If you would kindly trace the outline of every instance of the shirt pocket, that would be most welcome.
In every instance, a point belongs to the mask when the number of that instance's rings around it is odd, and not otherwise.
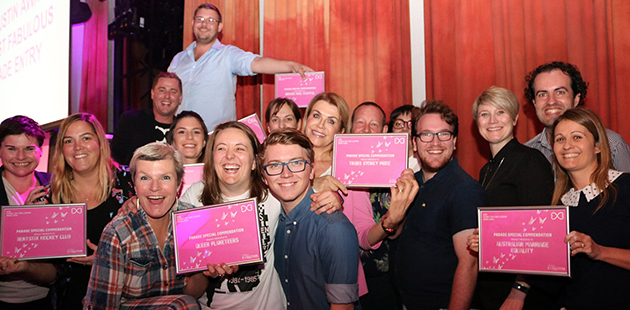
[[[146,247],[132,253],[132,254],[127,264],[126,269],[127,276],[125,285],[127,286],[131,295],[142,295],[142,290],[147,290],[152,286],[152,282],[161,280],[159,272],[161,264],[159,258],[158,249],[154,248],[146,248]]]

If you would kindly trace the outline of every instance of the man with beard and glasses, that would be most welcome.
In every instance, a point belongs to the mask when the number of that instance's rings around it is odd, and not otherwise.
[[[421,169],[415,176],[420,188],[413,203],[409,209],[404,224],[398,227],[398,236],[391,248],[391,272],[393,272],[395,285],[401,296],[406,309],[469,309],[476,283],[478,261],[476,256],[469,252],[466,245],[467,237],[477,226],[477,207],[485,205],[485,196],[484,189],[460,167],[453,154],[456,148],[458,129],[458,118],[450,108],[438,99],[424,102],[412,124],[412,133],[414,149],[420,161]]]
[[[214,128],[217,124],[229,120],[236,120],[235,92],[236,88],[236,76],[247,76],[256,74],[299,73],[305,78],[304,72],[314,71],[307,66],[292,61],[275,59],[246,52],[232,45],[224,45],[217,39],[219,34],[223,29],[222,17],[218,8],[211,4],[200,4],[195,11],[192,25],[195,41],[184,50],[176,55],[169,66],[168,71],[177,73],[182,79],[183,83],[184,100],[180,110],[191,110],[200,114],[208,128]]]

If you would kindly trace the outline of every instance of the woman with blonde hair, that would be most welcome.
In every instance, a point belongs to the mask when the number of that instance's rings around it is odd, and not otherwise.
[[[69,258],[63,268],[62,274],[65,279],[56,281],[61,285],[59,300],[61,309],[82,309],[81,302],[86,292],[95,250],[103,229],[106,225],[117,213],[119,208],[126,199],[131,196],[133,186],[128,172],[120,170],[118,164],[111,158],[109,145],[100,122],[90,113],[75,113],[63,120],[59,129],[52,163],[51,202],[56,204],[67,203],[85,203],[87,208],[87,232],[88,256]]]

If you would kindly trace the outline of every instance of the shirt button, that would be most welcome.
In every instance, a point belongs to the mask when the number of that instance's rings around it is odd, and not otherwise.
[[[168,287],[169,285],[168,281],[164,281],[163,284],[164,286]]]
[[[297,221],[295,221],[294,220],[293,225],[297,225]]]
[[[161,267],[165,270],[168,269],[168,265],[165,264]]]
[[[287,302],[287,305],[290,306],[290,302]]]
[[[284,255],[284,258],[287,259],[288,259],[288,255]]]
[[[285,283],[288,283],[288,279],[285,279]]]
[[[287,234],[290,234],[291,232],[291,230],[287,230]]]

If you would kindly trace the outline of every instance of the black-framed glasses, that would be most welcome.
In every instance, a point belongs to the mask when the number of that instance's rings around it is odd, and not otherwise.
[[[310,162],[304,159],[300,159],[298,160],[294,160],[286,162],[282,162],[271,163],[263,166],[263,168],[267,174],[267,175],[272,176],[278,175],[282,174],[285,166],[290,170],[288,171],[295,173],[304,171],[306,167]]]
[[[397,129],[411,129],[412,125],[412,121],[396,120],[393,125],[394,128]]]
[[[422,132],[416,135],[416,137],[419,137],[421,141],[426,143],[431,142],[434,140],[435,136],[437,136],[439,141],[449,141],[453,136],[453,132],[449,131],[445,131],[436,133],[428,132]]]
[[[200,23],[200,24],[206,21],[209,23],[220,23],[220,21],[215,19],[211,17],[205,17],[197,16],[199,17],[195,17],[194,20],[196,23]]]

